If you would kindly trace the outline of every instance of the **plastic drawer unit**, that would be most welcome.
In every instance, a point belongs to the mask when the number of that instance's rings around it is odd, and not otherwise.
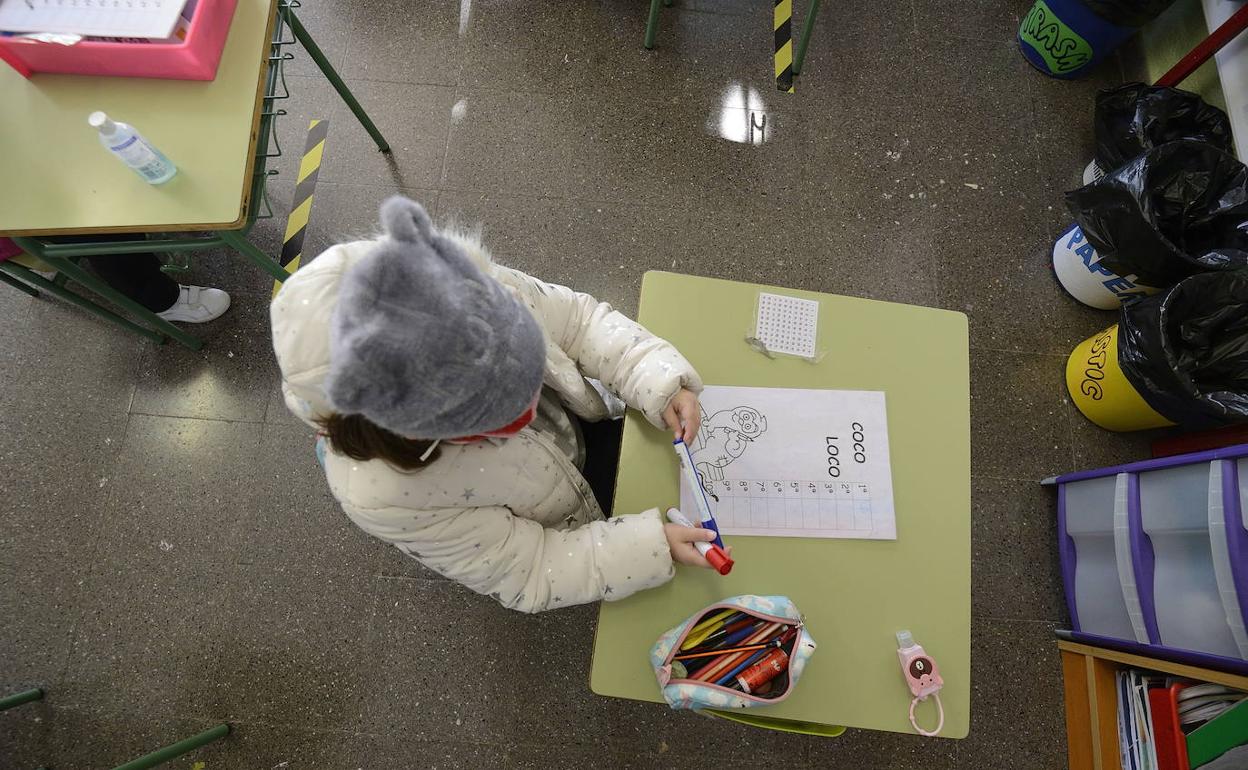
[[[1089,641],[1210,667],[1248,672],[1248,530],[1243,512],[1248,508],[1248,444],[1222,449],[1064,475],[1044,481],[1058,489],[1058,545],[1062,574],[1074,635]]]

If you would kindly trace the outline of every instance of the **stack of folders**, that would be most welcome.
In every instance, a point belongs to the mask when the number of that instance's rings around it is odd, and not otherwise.
[[[1248,734],[1244,734],[1242,741],[1227,742],[1219,737],[1220,750],[1211,744],[1208,736],[1225,734],[1223,727],[1233,721],[1237,724],[1248,707],[1248,693],[1218,685],[1162,676],[1134,669],[1117,672],[1118,718],[1122,769],[1127,770],[1193,770],[1211,761],[1229,749],[1248,740]]]

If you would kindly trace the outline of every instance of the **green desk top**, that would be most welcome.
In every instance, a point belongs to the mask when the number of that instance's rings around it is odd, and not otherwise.
[[[658,635],[711,602],[742,593],[789,595],[802,611],[818,648],[793,695],[784,703],[751,711],[761,716],[911,733],[907,713],[910,698],[896,655],[895,631],[908,628],[939,665],[946,684],[942,696],[946,715],[943,737],[962,738],[968,733],[970,682],[970,482],[968,329],[965,315],[955,312],[651,271],[643,281],[639,321],[676,345],[709,384],[886,391],[898,539],[894,541],[731,537],[736,565],[729,577],[682,566],[668,585],[601,606],[591,677],[591,689],[600,695],[662,701],[647,655]],[[630,414],[625,426],[614,508],[620,514],[676,504],[679,495],[678,466],[667,435]],[[820,300],[818,346],[827,353],[817,365],[790,357],[766,358],[743,342],[752,326],[759,289]],[[920,725],[934,726],[934,710],[929,702],[919,706]]]
[[[175,80],[35,74],[28,81],[7,65],[0,64],[0,236],[111,231],[125,232],[236,229],[242,226],[249,189],[275,0],[238,0],[216,79],[208,82]],[[132,124],[178,166],[178,176],[162,186],[150,186],[102,147],[86,116],[101,109],[115,119]]]

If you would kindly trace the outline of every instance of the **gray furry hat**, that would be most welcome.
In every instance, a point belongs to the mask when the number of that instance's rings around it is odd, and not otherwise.
[[[542,385],[545,356],[545,339],[534,317],[508,290],[480,269],[458,243],[436,231],[422,206],[399,195],[384,201],[379,214],[385,232],[369,254],[345,273],[330,324],[330,370],[324,387],[334,410],[344,414],[361,414],[379,426],[408,438],[441,439],[471,436],[501,429],[521,417]]]

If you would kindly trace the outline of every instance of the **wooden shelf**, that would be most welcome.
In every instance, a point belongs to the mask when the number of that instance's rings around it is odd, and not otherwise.
[[[1248,677],[1067,641],[1058,641],[1062,661],[1070,770],[1121,770],[1119,751],[1116,672],[1125,668],[1137,668],[1200,681],[1220,684],[1248,692]]]

